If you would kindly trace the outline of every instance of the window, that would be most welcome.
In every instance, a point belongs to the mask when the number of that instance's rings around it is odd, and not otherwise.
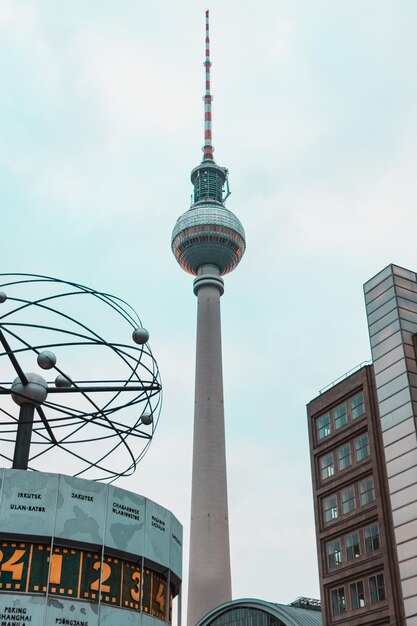
[[[382,601],[386,599],[385,589],[384,576],[382,573],[375,576],[370,577],[369,580],[370,587],[371,601],[372,605]]]
[[[341,492],[342,508],[343,514],[346,514],[355,510],[356,508],[355,490],[353,486],[346,489]]]
[[[353,609],[361,608],[365,606],[365,601],[364,588],[363,581],[357,581],[350,584],[350,589],[351,605]]]
[[[364,399],[363,393],[360,393],[350,399],[351,415],[353,420],[354,419],[355,419],[361,415],[364,414],[365,410]]]
[[[347,423],[347,418],[346,405],[343,403],[334,409],[334,419],[335,429],[337,429],[343,426]]]
[[[318,439],[321,439],[328,436],[331,432],[330,423],[330,416],[331,415],[327,414],[318,418],[316,423],[317,427]]]
[[[335,541],[327,543],[327,547],[328,563],[330,569],[342,563],[341,543],[339,539],[333,540]]]
[[[338,466],[339,470],[342,470],[351,465],[352,461],[351,458],[351,453],[350,444],[346,444],[338,449],[337,452],[338,462]]]
[[[369,446],[369,441],[368,434],[366,433],[357,438],[355,441],[355,451],[356,461],[360,461],[370,455]]]
[[[352,560],[360,556],[360,547],[359,532],[354,532],[351,534],[346,536],[345,543],[346,541],[346,552],[348,561]]]
[[[363,506],[368,504],[375,500],[374,482],[372,476],[359,483],[360,501],[361,505]]]
[[[320,458],[321,473],[322,481],[334,475],[334,464],[333,453],[330,453]]]
[[[380,548],[379,528],[377,523],[369,527],[364,529],[365,547],[366,553],[372,552]]]
[[[343,586],[338,588],[331,591],[332,611],[334,616],[338,615],[346,611],[345,590]]]
[[[337,497],[338,496],[334,495],[329,497],[324,500],[324,510],[325,522],[328,522],[334,519],[338,518],[338,512]]]

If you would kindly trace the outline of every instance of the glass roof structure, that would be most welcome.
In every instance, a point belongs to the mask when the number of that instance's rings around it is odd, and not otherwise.
[[[201,619],[196,626],[323,626],[321,612],[316,605],[309,608],[303,603],[298,603],[297,606],[279,604],[256,599],[241,599],[225,603],[216,608]]]

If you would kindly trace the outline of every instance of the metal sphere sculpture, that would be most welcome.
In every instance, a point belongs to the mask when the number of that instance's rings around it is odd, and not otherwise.
[[[132,308],[120,298],[71,282],[34,274],[0,274],[0,458],[12,462],[15,468],[50,471],[54,463],[59,463],[61,472],[110,483],[119,477],[132,474],[151,443],[159,418],[162,394],[158,367],[148,344],[149,334]],[[41,368],[39,373],[32,371],[37,367]]]

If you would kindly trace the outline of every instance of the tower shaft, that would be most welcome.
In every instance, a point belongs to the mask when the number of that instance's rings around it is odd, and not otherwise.
[[[216,266],[204,265],[194,283],[194,290],[198,299],[196,366],[193,458],[190,548],[188,602],[188,626],[194,626],[198,620],[216,606],[231,599],[231,583],[225,442],[221,339],[220,298],[223,292],[223,281]]]

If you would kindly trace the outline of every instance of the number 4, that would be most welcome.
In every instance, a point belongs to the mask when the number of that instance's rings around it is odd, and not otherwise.
[[[160,610],[163,613],[165,609],[165,586],[163,582],[160,582],[159,585],[158,590],[155,597],[155,601],[159,604]]]
[[[17,563],[24,555],[26,551],[22,550],[16,549],[12,555],[1,567],[1,571],[12,572],[12,580],[21,580],[23,571],[24,563]],[[3,558],[3,554],[0,550],[0,562]]]

